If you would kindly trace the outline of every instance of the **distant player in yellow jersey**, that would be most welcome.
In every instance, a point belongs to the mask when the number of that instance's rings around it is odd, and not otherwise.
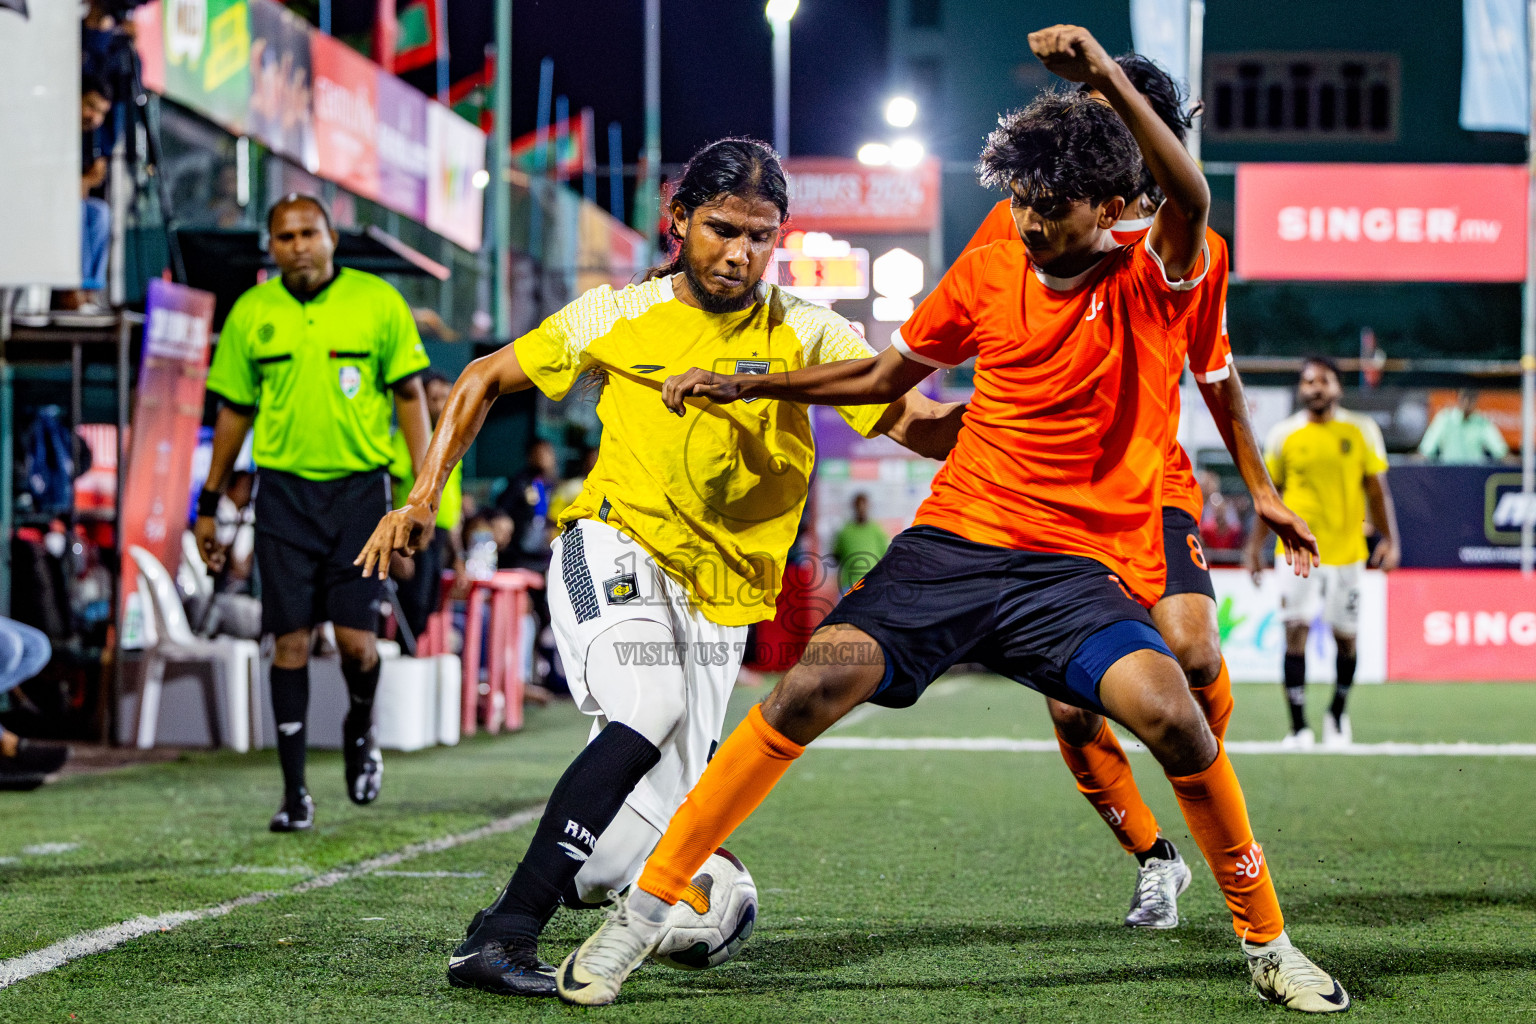
[[[1337,643],[1335,695],[1322,727],[1324,747],[1346,746],[1353,740],[1346,706],[1355,671],[1361,573],[1366,564],[1389,572],[1398,566],[1397,526],[1386,475],[1388,466],[1381,430],[1371,419],[1340,409],[1341,385],[1336,364],[1324,357],[1310,357],[1303,365],[1298,394],[1303,409],[1277,424],[1270,432],[1265,447],[1266,464],[1287,505],[1306,520],[1319,544],[1321,564],[1307,578],[1286,575],[1281,607],[1286,628],[1284,681],[1292,723],[1285,744],[1298,750],[1312,746],[1315,740],[1305,718],[1305,648],[1310,624],[1320,605]],[[1257,584],[1262,568],[1262,549],[1269,532],[1260,522],[1245,549],[1245,565]],[[1369,555],[1364,531],[1366,508],[1381,540]]]
[[[714,407],[682,420],[660,400],[665,378],[699,364],[725,372],[776,373],[874,354],[845,319],[762,282],[788,206],[786,178],[774,152],[757,141],[729,139],[706,146],[686,166],[669,207],[678,258],[642,284],[589,291],[513,344],[470,365],[455,385],[407,504],[384,517],[358,560],[365,573],[385,571],[390,552],[416,550],[430,530],[444,483],[498,396],[535,386],[557,401],[592,373],[604,380],[597,411],[604,429],[597,459],[578,498],[562,512],[548,584],[553,626],[574,699],[595,720],[588,744],[556,785],[528,851],[497,902],[477,915],[449,962],[450,983],[510,995],[554,996],[553,970],[538,957],[537,936],[558,905],[601,903],[633,882],[679,804],[701,775],[717,741],[751,623],[772,618],[789,549],[795,538],[814,458],[814,442],[805,405],[776,399]],[[912,391],[888,406],[855,405],[839,411],[862,435],[886,434],[920,453],[943,458],[958,431],[960,406],[941,406]]]

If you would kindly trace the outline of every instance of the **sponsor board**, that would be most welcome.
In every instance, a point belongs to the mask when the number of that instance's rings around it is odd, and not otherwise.
[[[1526,579],[1518,571],[1424,570],[1400,570],[1389,579],[1388,631],[1389,673],[1393,680],[1456,681],[1536,681],[1536,579]]]
[[[1280,573],[1291,571],[1282,564],[1278,570],[1265,571],[1257,588],[1246,572],[1236,569],[1215,569],[1211,574],[1216,591],[1222,650],[1234,682],[1282,682],[1286,632],[1279,608],[1283,582]],[[1363,683],[1384,682],[1387,678],[1387,577],[1378,571],[1365,571],[1361,575],[1356,681]],[[1306,647],[1308,682],[1334,682],[1336,646],[1320,612],[1311,623]]]

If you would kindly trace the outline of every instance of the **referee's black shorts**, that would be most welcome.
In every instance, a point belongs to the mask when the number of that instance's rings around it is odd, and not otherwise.
[[[374,574],[364,578],[354,561],[390,504],[390,478],[382,469],[329,481],[313,481],[285,472],[260,469],[255,500],[255,557],[261,583],[263,632],[279,636],[329,621],[340,627],[374,631],[377,627],[380,604],[386,599],[385,585]]]

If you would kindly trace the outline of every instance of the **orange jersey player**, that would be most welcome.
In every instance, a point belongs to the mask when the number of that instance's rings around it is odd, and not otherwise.
[[[1162,546],[1167,569],[1166,587],[1152,608],[1152,620],[1183,669],[1191,690],[1218,739],[1223,739],[1233,706],[1230,678],[1221,652],[1215,592],[1198,533],[1203,501],[1190,458],[1175,438],[1180,406],[1178,373],[1170,375],[1167,408],[1170,417],[1162,489]],[[1046,698],[1062,754],[1081,791],[1127,851],[1138,859],[1138,874],[1125,924],[1159,930],[1178,926],[1178,899],[1191,880],[1191,872],[1176,848],[1162,833],[1153,812],[1139,793],[1128,758],[1101,716],[1058,700]],[[1232,363],[1226,328],[1227,246],[1219,234],[1206,229],[1210,266],[1204,284],[1168,339],[1171,362],[1177,368],[1187,359],[1260,510],[1280,504],[1247,413],[1247,401]],[[1156,64],[1134,53],[1115,60],[1160,118],[1182,142],[1189,124],[1178,86]],[[1119,245],[1135,244],[1145,238],[1163,194],[1144,167],[1139,194],[1109,231]],[[967,251],[993,244],[1021,248],[1023,244],[1010,200],[997,202],[967,245]]]
[[[971,660],[1066,703],[1112,718],[1143,740],[1168,775],[1190,828],[1224,894],[1255,983],[1262,995],[1296,1009],[1326,1013],[1348,1008],[1348,994],[1289,941],[1262,850],[1255,842],[1237,776],[1147,611],[1164,591],[1161,509],[1175,335],[1205,277],[1209,190],[1177,138],[1086,29],[1060,25],[1030,35],[1030,46],[1048,69],[1100,92],[1109,106],[1086,96],[1051,92],[1000,121],[981,156],[982,183],[1011,191],[1021,244],[991,245],[964,255],[881,355],[773,375],[719,374],[696,368],[665,383],[665,403],[681,416],[718,415],[708,404],[765,398],[832,404],[890,401],[937,368],[976,358],[975,391],[957,441],[915,523],[821,625],[803,658],[725,742],[677,813],[626,902],[564,964],[556,976],[561,998],[587,1006],[609,1003],[661,934],[668,914],[708,856],[750,814],[809,743],[861,702],[908,706],[949,666]],[[1118,247],[1109,233],[1137,188],[1142,159],[1167,195],[1144,242]],[[1297,550],[1298,568],[1311,567],[1299,520],[1278,516],[1273,526]]]

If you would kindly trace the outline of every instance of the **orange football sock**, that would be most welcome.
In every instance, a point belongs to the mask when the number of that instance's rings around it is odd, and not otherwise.
[[[1157,841],[1159,829],[1153,813],[1141,797],[1124,751],[1105,720],[1095,738],[1083,747],[1072,746],[1058,732],[1057,739],[1063,758],[1076,780],[1078,788],[1109,826],[1122,846],[1132,854],[1149,850]]]
[[[1223,742],[1234,704],[1232,694],[1232,686],[1226,662],[1223,657],[1219,674],[1214,681],[1203,687],[1192,687],[1191,691],[1217,739]]]
[[[1217,759],[1205,771],[1186,777],[1169,776],[1190,831],[1205,857],[1233,915],[1233,926],[1239,938],[1251,943],[1265,943],[1279,936],[1285,925],[1263,851],[1253,837],[1240,784],[1223,747],[1219,749]]]
[[[667,903],[675,905],[705,861],[758,806],[805,748],[786,738],[765,721],[759,706],[753,706],[745,719],[719,747],[703,775],[674,814],[666,832],[647,862],[637,886]]]

